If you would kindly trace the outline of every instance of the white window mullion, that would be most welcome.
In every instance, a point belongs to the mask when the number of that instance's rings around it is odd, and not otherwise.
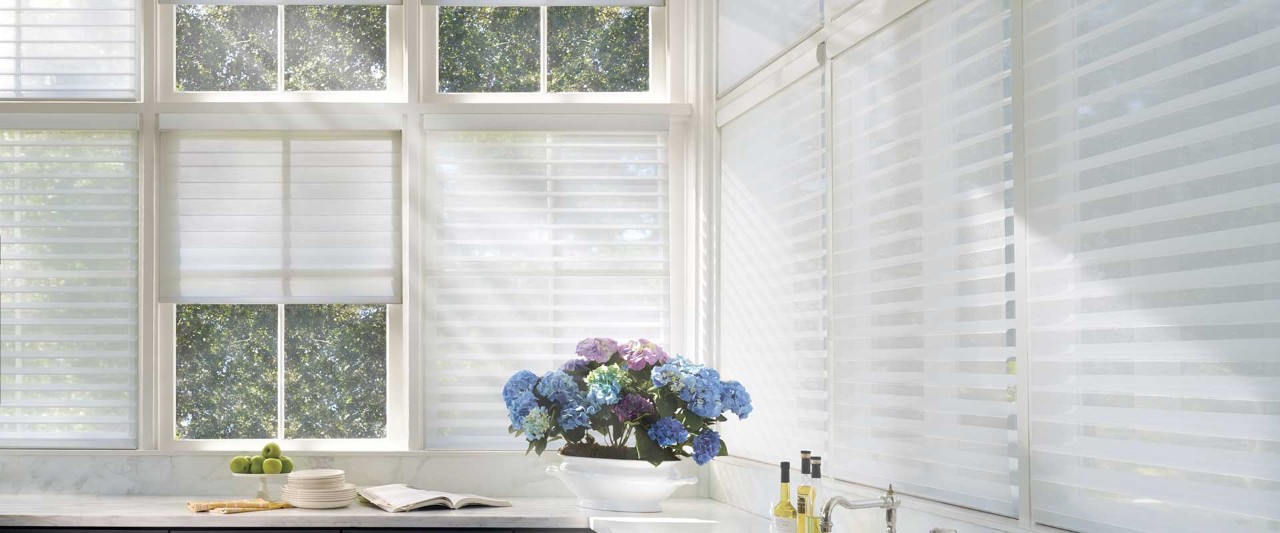
[[[277,361],[277,378],[276,382],[277,390],[276,412],[277,416],[276,433],[276,438],[281,440],[285,439],[286,385],[286,330],[287,326],[286,305],[280,303],[277,307],[276,341]]]
[[[276,90],[280,92],[285,91],[285,75],[286,55],[285,20],[286,14],[284,4],[277,6],[277,22],[276,26],[277,36],[277,41],[276,45],[277,49]]]

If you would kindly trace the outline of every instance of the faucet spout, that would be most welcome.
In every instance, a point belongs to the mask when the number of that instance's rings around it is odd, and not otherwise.
[[[821,533],[831,533],[833,529],[832,514],[837,507],[849,509],[862,509],[879,508],[885,510],[886,526],[887,533],[896,533],[896,515],[900,500],[896,497],[891,484],[885,494],[878,498],[862,500],[852,500],[839,496],[829,499],[824,508],[819,526]]]

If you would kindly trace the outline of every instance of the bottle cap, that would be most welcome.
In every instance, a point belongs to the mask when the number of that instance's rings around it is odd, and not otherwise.
[[[811,458],[810,456],[811,452],[808,450],[801,450],[801,473],[805,475],[811,474],[810,473]]]
[[[790,483],[790,462],[784,461],[780,463],[781,475],[781,483]]]
[[[813,457],[812,460],[811,471],[811,475],[813,479],[821,479],[821,457]]]

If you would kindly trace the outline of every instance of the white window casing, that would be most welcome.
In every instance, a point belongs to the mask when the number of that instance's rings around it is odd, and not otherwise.
[[[139,84],[138,9],[136,0],[72,0],[61,2],[42,2],[34,0],[9,0],[0,4],[0,99],[27,100],[137,100]]]
[[[821,0],[718,0],[717,41],[717,89],[720,94],[725,94],[820,28],[823,22],[823,5]]]
[[[136,447],[138,427],[138,151],[138,115],[38,115],[0,114],[0,317],[0,448],[57,448],[128,449]]]
[[[430,449],[523,449],[525,443],[508,435],[505,409],[494,395],[510,375],[524,368],[540,374],[555,368],[573,356],[578,340],[602,335],[624,341],[643,337],[667,346],[672,337],[671,191],[668,176],[668,118],[606,117],[478,116],[470,127],[456,117],[426,117],[426,205],[423,215],[425,266],[424,289],[425,445]]]

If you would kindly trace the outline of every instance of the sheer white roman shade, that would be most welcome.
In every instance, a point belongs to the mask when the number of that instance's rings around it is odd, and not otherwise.
[[[1277,531],[1280,521],[1280,3],[1269,1],[1098,2],[1080,10],[1067,1],[1026,1],[1027,222],[1029,227],[1032,499],[1036,521],[1078,531]]]
[[[137,115],[8,115],[0,116],[0,447],[41,448],[132,448],[136,447],[138,330],[137,315],[137,256]]]
[[[718,65],[717,82],[719,91],[724,92],[737,85],[778,56],[818,29],[823,21],[822,0],[718,0],[718,20],[717,33]]]
[[[827,193],[823,72],[816,70],[721,128],[720,240],[720,372],[742,382],[752,394],[755,407],[749,424],[728,424],[722,429],[735,454],[770,462],[786,458],[801,449],[818,449],[826,440],[826,307]]]
[[[161,301],[171,303],[400,303],[401,293],[399,131],[172,131],[162,132],[159,226],[159,291]]]
[[[137,0],[0,0],[0,99],[136,99],[138,85]]]
[[[1013,188],[1007,28],[1009,12],[1001,0],[930,1],[834,59],[832,344],[833,358],[832,441],[835,447],[827,463],[833,476],[883,487],[892,483],[899,491],[1007,515],[1017,515],[1017,459],[1013,237]]]
[[[526,120],[503,125],[490,119],[483,122],[497,129],[428,131],[427,143],[427,207],[424,217],[428,274],[425,281],[426,444],[429,448],[524,449],[524,443],[507,435],[507,416],[499,397],[502,384],[518,369],[547,370],[574,356],[576,343],[585,337],[646,338],[663,345],[670,339],[669,220],[666,117],[645,120],[653,125],[636,124],[635,118],[583,117],[556,130]],[[430,128],[451,128],[447,117],[427,117]]]

